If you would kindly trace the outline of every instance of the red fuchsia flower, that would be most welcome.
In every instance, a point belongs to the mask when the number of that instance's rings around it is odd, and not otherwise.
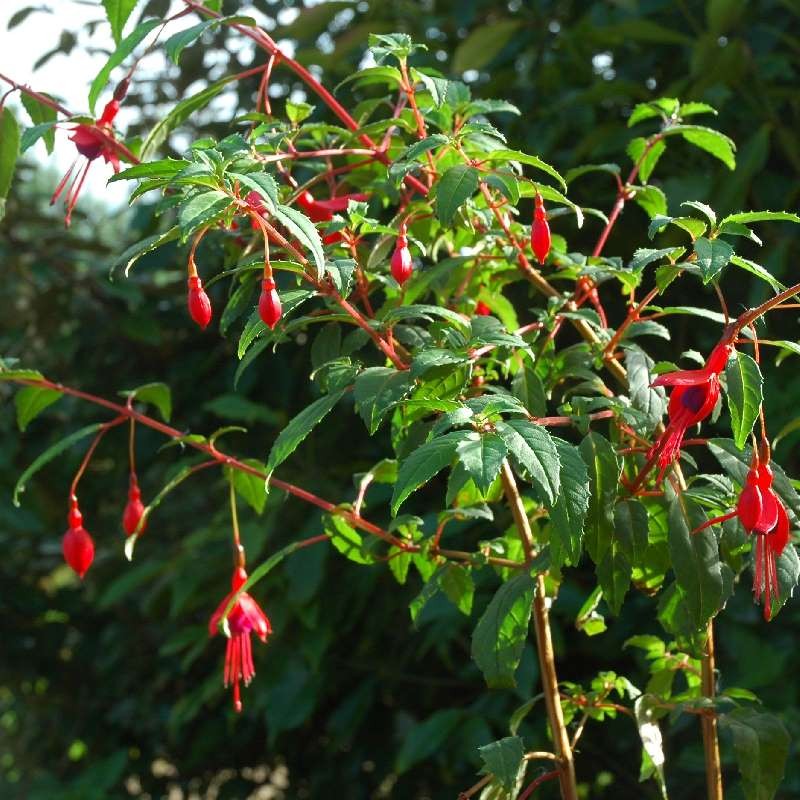
[[[544,264],[551,247],[551,237],[549,225],[543,203],[542,197],[537,193],[535,200],[534,216],[531,231],[531,244],[533,252],[540,264]]]
[[[82,515],[78,507],[77,498],[73,496],[71,500],[70,509],[68,516],[68,529],[65,533],[62,542],[62,550],[65,561],[82,580],[93,561],[95,549],[93,540],[82,524]]]
[[[262,286],[262,291],[259,300],[258,309],[261,320],[272,330],[281,318],[282,314],[282,307],[280,297],[276,290],[276,285],[273,279],[271,277],[263,279]]]
[[[659,480],[669,465],[679,458],[682,443],[687,429],[701,422],[712,412],[720,396],[719,374],[723,371],[733,350],[731,343],[721,343],[715,347],[702,369],[677,371],[659,376],[651,385],[656,386],[670,386],[674,387],[670,396],[668,408],[669,422],[664,431],[648,452],[648,461],[657,456],[660,471]]]
[[[773,472],[768,463],[759,464],[756,458],[747,474],[745,484],[739,496],[736,509],[728,514],[706,521],[696,532],[734,517],[738,517],[747,534],[756,536],[754,548],[753,567],[754,576],[753,591],[756,600],[764,599],[764,617],[768,622],[771,617],[773,600],[780,594],[775,560],[783,551],[789,541],[790,525],[788,515],[782,502],[772,488]]]
[[[120,172],[120,162],[116,149],[107,141],[114,138],[112,123],[120,108],[120,99],[115,91],[115,96],[105,107],[101,115],[93,125],[80,124],[75,127],[70,138],[75,145],[79,155],[75,159],[57,186],[50,200],[50,205],[55,205],[74,172],[74,176],[65,196],[65,225],[70,226],[72,212],[76,204],[91,164],[100,157],[112,165],[115,173]],[[85,164],[75,169],[82,157],[86,160]]]
[[[487,304],[482,301],[478,301],[475,307],[474,311],[475,315],[486,316],[491,315],[491,310]]]
[[[212,318],[212,308],[210,300],[202,284],[200,277],[196,275],[190,275],[188,279],[188,308],[190,315],[193,320],[201,329],[205,330]]]
[[[130,536],[135,532],[144,513],[144,506],[141,500],[141,493],[138,484],[137,478],[135,473],[131,473],[128,495],[128,501],[123,512],[122,523],[126,536]],[[140,536],[144,532],[146,525],[146,521],[139,533]]]
[[[264,643],[272,630],[270,622],[256,601],[247,593],[243,591],[238,597],[227,618],[230,635],[227,642],[224,672],[224,684],[226,688],[233,684],[234,710],[241,713],[240,682],[249,685],[255,675],[252,653],[250,634],[255,633]],[[231,599],[247,580],[247,574],[243,567],[234,568],[232,580],[232,590],[222,601],[210,619],[209,626],[209,635],[213,637],[217,632],[223,615]]]
[[[297,203],[315,223],[331,221],[335,213],[346,211],[350,200],[359,201],[367,201],[369,196],[362,193],[347,194],[325,200],[318,200],[306,189],[297,197]],[[324,244],[334,244],[342,241],[342,235],[338,231],[322,237]]]
[[[413,260],[408,245],[408,241],[407,237],[404,233],[400,233],[397,238],[396,242],[396,246],[391,259],[391,272],[396,281],[402,286],[408,279],[411,275],[413,271]]]

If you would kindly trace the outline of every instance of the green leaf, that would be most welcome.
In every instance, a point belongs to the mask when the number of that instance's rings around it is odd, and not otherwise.
[[[234,489],[238,495],[250,505],[259,516],[263,512],[267,499],[264,478],[239,469],[227,468],[227,472],[233,483]],[[264,472],[264,464],[256,459],[242,459],[242,463],[260,471]]]
[[[512,688],[516,685],[514,675],[522,654],[527,637],[535,584],[532,576],[520,574],[503,584],[493,597],[473,632],[471,651],[472,657],[482,672],[489,688]]]
[[[662,139],[652,142],[646,138],[641,137],[632,140],[627,147],[627,152],[635,164],[639,164],[639,176],[643,184],[647,183],[658,162],[666,149],[666,142]]]
[[[698,631],[704,628],[709,619],[717,613],[725,602],[733,584],[730,568],[720,560],[717,540],[713,531],[709,528],[695,532],[697,528],[705,522],[706,518],[700,506],[684,493],[676,494],[670,491],[668,541],[670,557],[678,586],[683,590],[685,602],[693,628]]]
[[[795,588],[800,580],[800,558],[794,545],[790,542],[776,559],[776,571],[778,582],[778,596],[772,598],[770,620],[775,618],[781,609],[793,594]]]
[[[208,30],[223,24],[243,24],[254,25],[255,21],[251,17],[241,16],[230,16],[226,17],[209,19],[174,34],[165,42],[164,47],[169,58],[177,65],[184,48],[190,45],[202,36]]]
[[[31,119],[34,127],[28,129],[23,133],[20,145],[22,153],[41,137],[44,138],[46,150],[50,154],[53,150],[55,139],[55,132],[54,127],[57,123],[57,111],[50,106],[27,94],[22,94],[21,101]]]
[[[509,793],[515,785],[518,771],[525,754],[525,749],[522,739],[518,736],[510,736],[478,748],[479,754],[483,763],[481,774],[487,775],[491,774]]]
[[[698,201],[693,201],[685,201],[680,205],[690,207],[701,212],[706,218],[712,228],[716,225],[716,214],[712,208],[706,204]]]
[[[514,460],[522,469],[523,474],[539,489],[548,505],[554,504],[560,489],[560,462],[555,443],[544,427],[523,419],[514,419],[498,422],[495,427],[497,434],[502,438]]]
[[[119,44],[123,28],[134,8],[137,4],[139,0],[102,0],[111,29],[115,44]]]
[[[165,140],[171,131],[181,124],[195,112],[205,106],[225,88],[227,84],[238,79],[236,74],[226,76],[211,84],[196,94],[182,100],[166,115],[157,122],[143,143],[140,156],[142,161],[148,161]]]
[[[783,723],[777,716],[750,708],[738,708],[731,712],[720,716],[720,725],[723,730],[727,730],[733,737],[735,752],[745,797],[749,800],[772,800],[775,796],[782,780],[789,751],[790,737]]]
[[[317,278],[321,279],[325,274],[325,258],[321,239],[315,226],[310,219],[295,209],[284,205],[276,204],[273,214],[277,222],[285,226],[288,230],[310,254],[315,265]]]
[[[146,178],[150,177],[167,178],[172,178],[191,164],[184,159],[178,159],[168,158],[134,165],[110,177],[109,182]]]
[[[647,545],[648,533],[648,517],[646,509],[639,501],[631,499],[619,503],[613,510],[614,527],[611,539],[600,562],[597,566],[597,577],[604,597],[612,613],[619,614],[626,593],[629,588],[633,564],[637,562]]]
[[[18,429],[24,432],[31,421],[48,407],[59,400],[63,396],[60,391],[46,387],[36,386],[28,386],[19,390],[15,397]]]
[[[439,575],[439,584],[446,597],[457,607],[460,612],[466,616],[471,614],[474,596],[474,583],[470,570],[462,565],[451,563],[446,565]]]
[[[25,470],[17,482],[13,492],[13,502],[16,507],[20,505],[19,496],[25,490],[28,480],[43,467],[78,441],[98,431],[101,426],[100,422],[85,427],[71,434],[53,445],[36,458],[32,464]]]
[[[667,211],[667,201],[664,192],[659,188],[653,185],[649,185],[642,187],[637,187],[633,198],[636,203],[642,207],[651,219],[656,217],[665,215]]]
[[[654,363],[652,359],[638,347],[628,347],[625,352],[625,362],[627,371],[631,403],[635,409],[643,412],[649,425],[653,427],[660,421],[666,410],[667,404],[666,393],[662,387],[651,387],[651,370]]]
[[[737,255],[733,254],[730,259],[731,263],[749,272],[770,285],[776,292],[781,291],[786,287],[779,281],[766,269],[762,266],[754,262]]]
[[[706,127],[694,125],[675,125],[664,130],[664,135],[679,134],[689,143],[709,153],[721,161],[731,170],[735,169],[735,144],[730,138],[715,130]]]
[[[321,396],[293,418],[277,437],[271,449],[266,466],[267,475],[271,475],[275,468],[285,461],[294,451],[297,447],[334,407],[343,396],[345,392],[341,390],[330,394]]]
[[[532,416],[544,416],[547,411],[547,399],[545,390],[542,380],[536,372],[533,364],[529,357],[523,357],[523,367],[517,372],[512,381],[512,392],[522,403]]]
[[[393,517],[407,497],[451,463],[458,444],[469,436],[467,431],[460,430],[448,433],[433,439],[416,449],[405,459],[400,464],[391,504],[391,510]]]
[[[148,253],[169,242],[178,239],[180,235],[180,230],[178,226],[174,226],[167,231],[149,237],[128,247],[113,263],[110,269],[112,273],[118,268],[124,266],[124,271],[126,278],[131,268],[137,260]]]
[[[508,451],[508,447],[501,436],[491,432],[481,434],[475,431],[468,431],[466,437],[457,445],[456,452],[459,460],[482,494],[486,494],[499,473],[504,459]]]
[[[186,241],[193,232],[220,216],[231,206],[232,200],[226,193],[218,190],[210,190],[194,195],[179,211],[178,219],[182,240]]]
[[[512,162],[516,161],[533,167],[542,171],[554,178],[562,187],[566,192],[567,188],[567,183],[557,170],[549,164],[536,156],[530,155],[518,150],[497,150],[487,153],[482,156],[483,160],[489,162],[498,160]]]
[[[588,470],[590,499],[586,524],[585,543],[587,551],[595,564],[599,564],[610,546],[614,531],[613,512],[616,501],[619,482],[620,466],[616,451],[609,441],[599,434],[591,431],[580,444],[580,453]]]
[[[143,385],[134,389],[125,391],[121,393],[123,396],[132,397],[135,401],[152,404],[158,409],[162,417],[165,421],[169,422],[171,418],[172,405],[171,390],[167,384],[155,382]]]
[[[748,212],[740,212],[726,216],[720,223],[722,225],[733,222],[743,224],[766,221],[788,221],[796,223],[800,223],[800,216],[793,213],[783,211],[779,212],[775,211],[752,211]]]
[[[231,182],[237,181],[243,186],[257,193],[260,197],[266,201],[266,208],[273,214],[275,209],[279,202],[278,188],[273,176],[267,173],[252,173],[244,174],[233,172],[228,172],[227,177]]]
[[[435,712],[423,722],[415,725],[404,733],[401,744],[396,754],[394,768],[397,773],[402,774],[418,763],[422,762],[441,750],[463,717],[464,713],[461,709],[446,709]]]
[[[0,115],[0,218],[2,218],[5,199],[8,195],[14,175],[16,164],[20,151],[20,132],[18,124],[14,115],[8,106],[4,106]]]
[[[459,74],[471,69],[479,70],[491,62],[510,41],[523,22],[519,19],[495,19],[489,24],[476,26],[466,38],[455,49],[451,66],[454,72]]]
[[[125,39],[117,43],[117,47],[95,78],[91,85],[88,97],[90,111],[94,114],[96,102],[107,83],[112,71],[124,61],[147,35],[155,28],[164,24],[163,19],[154,18],[141,22]],[[122,4],[135,4],[133,0],[108,0],[108,2]],[[120,33],[124,20],[119,26]],[[112,21],[112,31],[114,25]]]
[[[589,484],[589,477],[586,465],[578,448],[558,438],[553,438],[557,451],[560,465],[559,474],[560,490],[555,502],[550,509],[550,520],[552,528],[551,549],[564,554],[558,560],[575,566],[580,559],[584,530],[584,525],[590,501]]]
[[[737,350],[733,359],[729,360],[726,368],[727,394],[728,405],[731,417],[731,425],[734,441],[739,449],[743,448],[758,416],[763,398],[763,379],[757,362],[749,355]]]
[[[371,537],[365,543],[365,537],[340,516],[332,513],[326,518],[325,529],[330,536],[332,545],[348,559],[356,563],[364,565],[374,563],[375,559],[370,549],[374,541]]]
[[[437,217],[442,224],[447,226],[451,225],[458,208],[478,189],[479,174],[476,168],[462,164],[454,166],[447,170],[436,185],[436,205]]]
[[[729,263],[734,252],[733,248],[726,241],[719,239],[710,240],[704,237],[699,237],[694,244],[694,251],[697,257],[697,263],[701,270],[703,277],[703,281],[706,285],[717,276],[725,266]]]
[[[433,134],[408,146],[397,158],[395,163],[415,160],[419,156],[436,148],[448,143],[451,140],[446,136],[442,134]]]
[[[356,406],[370,434],[374,434],[386,416],[393,408],[393,404],[405,398],[413,387],[413,380],[407,371],[401,371],[388,367],[371,367],[360,373],[355,382],[354,393]]]

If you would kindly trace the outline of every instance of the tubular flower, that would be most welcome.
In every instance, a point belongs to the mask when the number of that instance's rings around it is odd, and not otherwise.
[[[542,197],[537,193],[535,200],[534,216],[531,231],[531,243],[532,249],[536,257],[540,264],[544,264],[551,247],[551,237],[549,225],[543,203]]]
[[[701,422],[712,412],[720,396],[719,374],[724,370],[733,348],[730,343],[722,343],[714,348],[702,369],[678,371],[659,376],[651,385],[656,386],[670,386],[674,387],[670,396],[668,408],[669,421],[664,431],[648,451],[648,461],[657,457],[661,477],[669,465],[679,458],[681,446],[687,429]]]
[[[122,523],[126,536],[130,536],[136,531],[144,512],[144,506],[141,500],[141,492],[138,485],[136,474],[132,472],[130,476],[130,481],[128,495],[128,500],[123,513]],[[139,534],[141,535],[145,530],[146,522]]]
[[[771,617],[773,601],[779,594],[776,559],[783,551],[789,540],[790,524],[785,507],[772,488],[773,472],[768,463],[760,464],[755,460],[748,473],[735,510],[727,514],[708,521],[697,530],[702,529],[734,517],[738,517],[747,534],[756,536],[753,554],[753,591],[755,600],[764,599],[764,617],[768,622]]]
[[[335,213],[346,211],[350,200],[359,201],[365,201],[369,199],[368,195],[360,193],[347,194],[325,200],[318,200],[306,189],[297,197],[297,203],[315,223],[331,221]],[[334,244],[342,240],[342,236],[338,231],[322,237],[324,244]]]
[[[396,242],[396,246],[391,259],[391,272],[396,281],[402,286],[408,279],[411,275],[413,271],[413,263],[411,254],[408,245],[408,240],[405,234],[401,233],[397,238]]]
[[[65,225],[70,226],[72,212],[75,206],[92,162],[102,156],[106,163],[110,163],[117,174],[120,170],[120,161],[116,150],[108,141],[114,138],[112,123],[121,106],[116,91],[115,96],[105,107],[101,115],[93,125],[80,124],[75,127],[70,138],[79,153],[57,186],[50,200],[50,205],[55,205],[71,178],[71,182],[65,196]],[[85,164],[77,165],[83,157]]]
[[[264,643],[272,630],[270,622],[256,601],[247,593],[243,591],[238,597],[227,618],[230,634],[227,642],[224,672],[224,687],[233,686],[234,710],[241,712],[240,682],[249,685],[255,675],[252,653],[250,634],[255,633]],[[230,600],[247,580],[247,574],[243,567],[234,568],[232,579],[232,590],[222,601],[209,620],[209,635],[213,636],[217,633],[219,624]]]
[[[73,497],[71,501],[70,510],[68,516],[68,529],[65,533],[62,542],[62,550],[65,561],[77,574],[82,579],[93,562],[95,549],[93,540],[82,524],[82,515],[78,507],[77,498]]]
[[[203,286],[200,278],[196,275],[190,275],[188,279],[188,295],[187,300],[189,313],[192,319],[201,329],[205,330],[212,318],[212,308],[210,300]]]
[[[258,310],[261,319],[272,331],[282,316],[282,307],[280,298],[274,280],[271,278],[264,278],[262,284],[262,291],[259,299]]]

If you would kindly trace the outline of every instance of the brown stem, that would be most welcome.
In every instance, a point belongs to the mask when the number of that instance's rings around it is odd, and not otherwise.
[[[701,717],[706,773],[707,796],[708,800],[723,800],[723,789],[716,715],[709,714]],[[701,662],[702,671],[701,684],[703,696],[709,699],[713,699],[715,695],[715,652],[714,643],[713,620],[709,620],[707,628],[707,639]]]
[[[573,756],[561,706],[554,651],[549,623],[544,577],[540,574],[536,578],[536,585],[533,603],[533,615],[538,655],[546,707],[554,744],[555,754],[559,760],[558,776],[560,783],[562,800],[574,800],[578,798]],[[505,494],[526,553],[526,562],[532,557],[533,535],[512,471],[505,461],[502,476]]]

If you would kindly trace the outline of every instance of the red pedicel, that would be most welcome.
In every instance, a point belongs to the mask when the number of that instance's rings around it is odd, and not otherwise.
[[[206,292],[203,287],[201,279],[197,275],[188,277],[188,307],[190,315],[194,322],[203,330],[207,327],[211,320],[212,316],[212,309],[210,300]]]
[[[272,330],[281,318],[282,314],[282,308],[279,295],[276,290],[276,284],[272,278],[264,278],[258,307],[260,319]]]

